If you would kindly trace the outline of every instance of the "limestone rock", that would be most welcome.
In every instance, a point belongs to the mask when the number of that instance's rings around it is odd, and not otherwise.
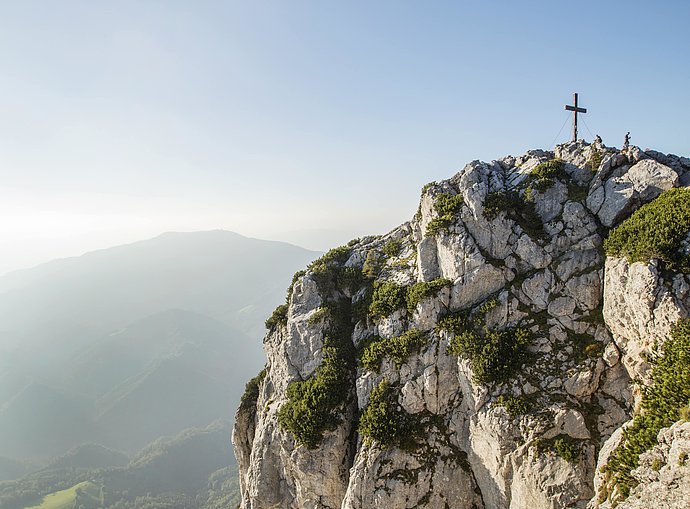
[[[679,319],[688,316],[690,301],[685,293],[678,294],[665,283],[654,261],[647,264],[639,262],[631,264],[625,259],[609,258],[605,264],[605,271],[603,315],[618,347],[623,353],[622,360],[633,378],[646,379],[649,366],[646,358],[655,344],[664,340],[673,324]]]
[[[604,180],[599,179],[595,180],[587,200],[588,208],[596,213],[602,223],[608,227],[615,225],[641,205],[657,197],[662,192],[678,185],[679,178],[677,173],[671,168],[652,159],[643,159],[632,166],[619,176]]]
[[[264,339],[268,373],[259,386],[255,404],[240,406],[232,436],[239,467],[243,509],[430,508],[524,509],[611,508],[603,469],[634,413],[640,394],[631,380],[647,377],[646,355],[690,309],[690,277],[686,274],[667,275],[656,262],[631,264],[620,258],[603,259],[603,226],[614,226],[640,205],[690,178],[690,160],[631,147],[624,151],[579,141],[558,146],[554,152],[536,150],[490,162],[472,161],[450,179],[425,186],[416,217],[383,237],[366,237],[343,247],[344,258],[330,264],[331,275],[310,271],[295,282],[285,324],[277,325]],[[338,341],[349,371],[338,379],[344,389],[334,420],[323,431],[323,439],[314,450],[300,444],[278,421],[278,414],[288,399],[288,385],[314,377],[334,341]],[[619,508],[658,507],[690,507],[687,465],[677,465],[690,440],[690,424],[677,424],[660,434],[659,445],[644,456],[635,475],[641,484]],[[357,418],[368,410],[372,392],[384,379],[392,391],[387,414],[405,424],[406,440],[382,443],[359,434]],[[516,370],[505,369],[486,381],[475,372],[487,360],[462,350],[456,332],[466,340],[487,341],[480,350],[488,356],[494,343],[527,338],[525,360]],[[390,297],[386,316],[370,316],[366,310],[375,280],[405,287],[444,278],[451,281],[411,302],[403,294]],[[564,174],[524,196],[531,170],[555,157],[562,159]],[[382,357],[379,369],[369,369],[356,359],[367,343],[380,339]],[[489,195],[503,197],[507,208],[487,217],[484,205]],[[414,328],[421,334],[411,346],[401,340],[385,343]],[[357,275],[371,255],[381,263],[370,270],[369,279]],[[451,197],[455,210],[442,218],[436,204]],[[567,439],[572,455],[559,456],[555,442]],[[384,247],[392,238],[401,245],[397,255],[384,254]],[[506,366],[515,354],[509,349],[498,356]],[[456,327],[438,325],[446,316],[454,317]],[[333,328],[333,312],[345,321]]]
[[[669,428],[663,429],[659,434],[658,445],[648,452],[643,454],[640,459],[640,467],[633,472],[633,476],[641,483],[633,489],[629,497],[618,505],[617,509],[640,509],[653,508],[686,509],[690,500],[690,444],[690,422],[678,422]]]

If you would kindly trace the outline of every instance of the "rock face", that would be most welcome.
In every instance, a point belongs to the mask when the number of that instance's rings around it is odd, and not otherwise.
[[[690,500],[690,461],[689,457],[690,445],[690,422],[678,423],[661,431],[658,438],[659,444],[650,451],[643,454],[640,460],[640,466],[632,474],[640,483],[632,492],[628,498],[617,506],[620,509],[643,509],[647,508],[686,509]]]
[[[596,507],[602,480],[599,471],[636,404],[632,379],[647,376],[646,355],[690,309],[690,284],[685,274],[663,275],[654,261],[646,264],[604,257],[602,245],[606,230],[667,189],[679,185],[690,171],[690,160],[632,148],[622,152],[579,142],[558,146],[555,152],[536,151],[491,162],[472,162],[451,179],[425,186],[416,218],[384,236],[360,239],[324,258],[295,279],[285,317],[264,338],[268,366],[254,406],[238,410],[233,440],[240,470],[243,509],[284,508],[412,508],[523,509]],[[342,396],[332,423],[322,426],[319,444],[303,445],[279,417],[303,380],[318,380],[331,352],[336,328],[341,338],[336,349],[349,367],[339,380]],[[630,498],[629,507],[641,507],[687,473],[687,467],[672,464],[688,446],[688,424],[671,427],[652,454],[662,455],[666,465],[653,475],[640,467],[640,487]],[[374,408],[388,416],[377,436],[358,426],[359,418]],[[374,390],[390,386],[388,402],[371,402]],[[485,345],[478,353],[458,341],[467,336]],[[687,490],[674,496],[690,504]],[[402,341],[413,331],[415,343]]]

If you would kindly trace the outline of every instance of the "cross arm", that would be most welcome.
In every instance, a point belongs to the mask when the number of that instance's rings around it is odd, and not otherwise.
[[[566,105],[565,108],[565,110],[578,112],[579,113],[586,113],[588,109],[584,108],[576,107],[568,105]]]

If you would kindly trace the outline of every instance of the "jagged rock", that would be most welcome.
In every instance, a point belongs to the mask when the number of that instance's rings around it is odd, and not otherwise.
[[[569,394],[578,398],[582,398],[590,395],[594,393],[598,387],[600,377],[604,370],[604,364],[602,360],[599,359],[594,370],[587,370],[576,373],[566,380],[564,384],[564,388]]]
[[[568,187],[559,181],[542,193],[534,192],[535,206],[535,210],[543,222],[548,222],[554,220],[561,214],[564,204],[568,199]]]
[[[606,180],[596,179],[586,203],[592,212],[596,213],[602,223],[608,227],[613,226],[636,209],[640,205],[657,197],[662,192],[678,185],[678,174],[671,168],[652,159],[642,159],[620,175]]]
[[[617,258],[608,258],[605,264],[605,271],[603,316],[617,346],[623,353],[623,362],[633,378],[646,379],[649,368],[646,358],[656,343],[663,341],[676,321],[687,316],[690,303],[686,294],[682,292],[679,296],[665,282],[659,271],[655,260],[647,264],[639,262],[631,264],[625,259]]]
[[[633,471],[633,476],[641,483],[633,489],[629,497],[616,506],[619,509],[644,509],[648,508],[681,509],[687,509],[690,499],[690,433],[690,422],[679,422],[660,431],[658,439],[659,444],[649,451],[640,456],[640,467]]]
[[[623,440],[623,434],[625,427],[629,425],[632,421],[628,421],[613,432],[609,438],[605,440],[599,452],[594,478],[594,496],[587,505],[587,509],[613,509],[611,506],[611,498],[612,494],[609,489],[608,482],[609,480],[606,471],[606,467],[610,458],[613,453]]]
[[[576,410],[572,409],[561,409],[555,412],[553,430],[544,434],[544,438],[550,438],[558,435],[565,434],[576,439],[588,439],[592,436],[587,428],[585,420],[582,414]]]
[[[264,339],[268,367],[255,406],[239,409],[232,437],[239,466],[243,509],[306,508],[432,508],[523,509],[610,508],[603,468],[622,435],[622,426],[631,419],[639,396],[631,380],[647,376],[646,353],[667,335],[672,324],[690,311],[690,280],[685,274],[665,275],[656,262],[631,264],[623,259],[603,259],[601,226],[613,226],[637,207],[690,175],[690,160],[629,147],[625,152],[580,141],[557,146],[555,152],[537,151],[488,163],[472,161],[451,179],[425,186],[416,218],[383,237],[368,237],[348,245],[347,260],[335,264],[356,274],[372,251],[381,254],[385,243],[394,238],[401,245],[399,254],[382,261],[376,280],[403,286],[445,278],[442,287],[411,302],[400,296],[386,316],[363,316],[361,308],[371,296],[372,287],[352,287],[336,278],[333,287],[319,287],[319,275],[309,272],[295,282],[285,325],[276,326]],[[317,449],[300,445],[278,422],[277,415],[286,401],[289,382],[308,380],[323,363],[325,338],[333,333],[328,320],[321,317],[329,299],[337,298],[353,329],[344,349],[352,356],[375,336],[389,340],[415,328],[424,338],[409,348],[394,342],[394,358],[384,356],[377,370],[367,369],[350,356],[352,371],[341,379],[348,395],[340,403],[337,423],[325,430]],[[690,504],[690,497],[681,486],[687,467],[672,466],[690,433],[689,427],[677,426],[660,438],[660,446],[642,460],[639,492],[618,507],[661,507],[674,497]],[[473,356],[449,354],[459,346],[453,332],[437,325],[444,316],[454,314],[470,340],[528,337],[524,363],[514,371],[495,374],[489,382],[477,377]],[[367,412],[373,390],[385,380],[394,393],[390,411],[410,425],[407,442],[380,443],[359,435],[357,416]],[[564,175],[532,189],[529,202],[523,195],[532,170],[555,156],[563,160]],[[488,196],[504,196],[507,209],[485,216],[485,203]],[[441,219],[437,204],[451,199],[454,210]],[[654,458],[664,462],[658,473],[649,471]],[[661,489],[674,493],[665,499],[658,494]]]
[[[587,481],[583,481],[591,475],[590,468],[586,465],[594,459],[594,449],[589,446],[583,454],[586,459],[575,465],[568,463],[554,454],[539,454],[533,449],[515,461],[512,466],[514,478],[511,484],[511,500],[509,506],[495,506],[515,509],[527,509],[542,508],[555,509],[564,507],[573,508],[584,508],[593,492]]]
[[[607,366],[612,367],[616,365],[620,360],[620,353],[618,349],[615,344],[616,343],[611,342],[606,345],[604,353],[603,358]]]
[[[641,455],[639,460],[640,466],[631,473],[639,484],[633,488],[628,498],[624,499],[617,492],[606,485],[607,479],[604,469],[612,453],[622,440],[623,432],[628,423],[617,430],[605,443],[600,453],[595,480],[595,488],[597,495],[589,504],[589,509],[645,509],[649,508],[686,509],[690,500],[690,422],[679,421],[668,428],[662,429],[658,435],[658,445]]]
[[[450,449],[445,451],[446,459],[441,455],[430,462],[421,460],[410,454],[363,445],[351,472],[351,482],[342,504],[342,509],[360,509],[376,507],[406,508],[423,507],[450,507],[462,509],[484,509],[484,505],[476,490],[476,485],[470,471],[466,469],[462,459],[453,457]]]

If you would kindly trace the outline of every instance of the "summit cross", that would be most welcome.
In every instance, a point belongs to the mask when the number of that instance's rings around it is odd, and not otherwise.
[[[573,120],[572,141],[577,141],[578,129],[578,113],[586,113],[588,109],[578,107],[578,93],[573,93],[573,105],[566,105],[565,109],[569,111],[573,111]]]

